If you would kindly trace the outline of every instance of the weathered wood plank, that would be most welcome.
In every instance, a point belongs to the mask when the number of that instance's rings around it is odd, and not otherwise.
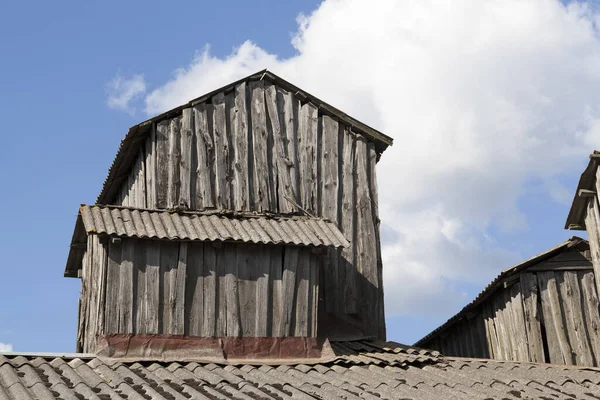
[[[159,306],[162,317],[160,321],[159,331],[166,334],[173,333],[176,322],[175,310],[176,308],[174,301],[176,295],[174,293],[177,286],[177,272],[179,253],[179,242],[161,242],[160,257],[160,302]]]
[[[240,246],[236,245],[228,245],[224,248],[225,266],[224,264],[226,299],[226,324],[227,336],[236,337],[241,335],[241,325],[239,305],[239,295],[238,286],[239,266],[237,263],[237,254],[240,250]]]
[[[192,152],[194,129],[194,117],[191,108],[185,108],[182,112],[182,116],[180,140],[180,150],[181,156],[179,173],[180,171],[180,188],[178,204],[189,208],[192,204],[191,196],[192,198],[191,182],[192,174],[191,170],[192,160]]]
[[[268,323],[270,319],[268,315],[273,311],[268,308],[269,304],[269,282],[271,278],[270,275],[270,254],[273,246],[261,246],[261,250],[255,250],[254,265],[256,282],[255,301],[255,324],[254,333],[256,337],[266,337],[268,334]]]
[[[119,333],[117,306],[119,300],[118,296],[120,283],[121,246],[120,243],[109,242],[109,247],[107,269],[107,283],[105,307],[105,332],[110,334],[113,333]]]
[[[220,93],[212,97],[213,112],[212,127],[212,135],[214,139],[215,190],[216,196],[216,207],[223,209],[230,209],[229,165],[229,149],[226,125],[226,101],[224,93]]]
[[[144,293],[146,304],[145,323],[145,333],[150,334],[158,334],[160,320],[162,316],[159,312],[160,308],[160,246],[153,242],[149,242],[144,244],[145,262],[145,293]]]
[[[156,198],[156,123],[153,123],[149,137],[145,140],[145,177],[146,181],[145,185],[146,189],[145,193],[146,195],[146,204],[149,209],[157,209]]]
[[[181,187],[180,175],[181,157],[181,117],[176,117],[171,119],[169,124],[167,166],[167,207],[170,208],[177,206],[179,201],[179,195]]]
[[[187,275],[186,284],[185,313],[185,334],[191,336],[202,336],[203,332],[202,327],[204,311],[204,249],[205,243],[195,243],[188,244],[188,259],[186,269]]]
[[[168,184],[169,144],[169,132],[170,120],[164,120],[156,123],[156,203],[158,208],[161,209],[167,208],[167,188]]]
[[[297,268],[296,281],[297,289],[296,287],[295,315],[296,313],[293,336],[301,336],[306,337],[309,333],[309,309],[311,308],[309,295],[310,277],[310,258],[311,256],[310,249],[306,248],[302,248],[299,253]]]
[[[585,222],[588,235],[590,250],[595,277],[596,292],[600,294],[600,216],[597,197],[593,197],[589,198],[587,208],[585,214]]]
[[[232,202],[234,210],[248,211],[250,203],[249,194],[249,184],[248,179],[249,175],[248,154],[249,133],[248,128],[248,117],[246,101],[246,83],[243,82],[235,87],[233,108],[230,112],[231,121],[233,161],[232,174],[233,174],[232,187]]]
[[[214,207],[213,190],[211,181],[211,177],[213,169],[214,147],[212,136],[209,127],[209,123],[212,119],[212,105],[201,104],[193,107],[195,137],[197,161],[195,194],[194,199],[195,199],[194,208],[201,210],[207,208]]]
[[[118,333],[134,333],[134,316],[136,312],[134,305],[134,300],[136,293],[134,274],[134,264],[136,243],[136,239],[127,238],[122,240],[122,253],[121,258],[118,299],[117,309],[118,317]]]
[[[525,324],[525,318],[520,284],[517,283],[512,285],[508,291],[511,299],[511,306],[510,311],[513,334],[513,344],[516,349],[517,361],[530,361],[528,345],[527,346],[528,340]]]
[[[299,248],[295,246],[285,246],[283,263],[284,267],[282,277],[283,292],[282,319],[282,331],[284,336],[293,336],[294,332],[296,316],[295,310],[296,304],[296,288],[297,282],[296,277],[299,266]]]
[[[216,315],[218,311],[216,302],[218,278],[216,274],[216,250],[211,243],[204,244],[204,264],[203,301],[204,305],[202,329],[202,337],[214,337],[216,334]]]
[[[345,237],[350,241],[351,245],[342,249],[340,260],[340,265],[338,271],[338,287],[343,288],[344,307],[341,311],[348,313],[357,313],[359,309],[358,304],[358,295],[359,297],[357,274],[355,267],[356,249],[355,245],[356,237],[355,225],[356,221],[355,192],[355,136],[351,133],[349,129],[345,128],[342,135],[343,140],[342,147],[343,156],[342,161],[341,177],[340,179],[342,187],[340,228]],[[329,305],[329,301],[326,298],[327,306],[327,311],[333,311],[333,307]]]
[[[238,283],[238,289],[240,313],[242,335],[249,337],[254,336],[256,325],[256,282],[257,274],[255,270],[255,254],[249,246],[245,244],[238,245],[237,261],[239,274]]]
[[[293,212],[296,208],[289,199],[295,202],[295,194],[293,190],[290,175],[291,161],[288,155],[287,136],[283,121],[284,115],[280,113],[278,106],[277,89],[275,85],[268,85],[265,90],[265,98],[268,116],[268,126],[272,135],[274,143],[274,149],[273,154],[274,166],[276,169],[277,191],[273,194],[277,196],[278,211],[286,213]]]
[[[503,356],[502,350],[499,342],[495,325],[495,315],[492,308],[491,302],[487,302],[483,307],[484,314],[485,318],[486,332],[486,338],[488,342],[488,347],[490,355],[493,359],[501,360]]]
[[[583,317],[583,306],[581,303],[581,293],[576,272],[565,271],[560,273],[555,273],[561,296],[565,319],[569,340],[571,347],[575,354],[575,361],[576,365],[589,366],[594,366],[594,361]]]
[[[503,292],[499,292],[492,300],[493,310],[495,312],[494,323],[496,330],[500,352],[499,355],[501,360],[511,360],[513,354],[512,347],[512,343],[510,339],[510,326],[504,314],[505,310],[506,304]]]
[[[184,335],[185,317],[185,287],[188,251],[188,242],[180,242],[179,247],[177,268],[175,272],[176,276],[175,280],[171,280],[171,284],[173,284],[169,300],[173,313],[172,324],[170,329],[170,333],[181,335]]]
[[[318,333],[318,318],[319,296],[320,285],[319,282],[320,260],[321,260],[320,255],[315,254],[311,254],[310,259],[309,300],[309,312],[308,319],[310,323],[309,328],[308,336],[317,337]]]
[[[98,333],[102,334],[106,333],[105,326],[105,306],[106,302],[107,280],[108,247],[106,241],[100,241],[98,237],[96,236],[98,240],[97,250],[95,253],[95,263],[98,270],[98,284],[99,292],[97,309],[98,309],[97,321]]]
[[[286,152],[289,162],[289,171],[292,200],[298,204],[301,202],[299,193],[299,173],[298,142],[299,136],[298,136],[300,101],[294,97],[293,93],[288,92],[280,88],[277,88],[277,106],[280,116],[280,126],[282,130],[282,136],[285,136]],[[296,205],[292,204],[293,209],[296,210]]]
[[[216,302],[216,337],[222,337],[227,335],[227,295],[226,268],[227,260],[224,249],[221,247],[217,247],[216,250],[216,269],[215,267],[217,281]]]
[[[554,272],[541,272],[537,274],[542,303],[543,317],[550,355],[549,353],[551,363],[573,365],[575,360],[568,338],[563,318],[564,318],[563,312],[561,306],[561,300],[558,289]]]
[[[596,290],[595,281],[593,272],[585,272],[581,271],[577,273],[581,288],[583,301],[583,305],[587,331],[589,336],[595,362],[595,366],[598,366],[600,358],[600,304]]]
[[[266,122],[266,114],[264,90],[264,81],[256,81],[249,84],[251,103],[251,134],[253,166],[253,177],[251,187],[253,188],[252,209],[256,211],[276,210],[276,207],[271,207],[272,201],[271,184],[269,180],[268,147],[268,134]]]
[[[318,109],[311,103],[305,103],[300,110],[298,136],[298,155],[300,159],[300,192],[301,206],[310,213],[316,214],[318,209],[317,200],[317,153]]]
[[[282,246],[273,246],[270,261],[270,270],[269,275],[272,287],[271,292],[272,299],[271,302],[271,323],[268,325],[272,328],[271,335],[274,337],[280,337],[284,336],[283,325],[283,289],[282,280],[283,270],[282,266],[283,248]]]
[[[377,239],[375,233],[375,225],[371,208],[371,200],[369,186],[367,147],[366,141],[362,138],[357,138],[355,156],[356,180],[355,186],[356,190],[356,230],[357,234],[355,243],[356,249],[356,258],[355,263],[357,271],[361,274],[362,285],[361,290],[363,301],[361,305],[364,315],[369,315],[370,319],[366,321],[365,328],[368,333],[374,335],[378,335],[379,317],[377,287],[379,283],[377,272]]]
[[[522,298],[524,314],[525,326],[527,334],[527,342],[529,354],[529,361],[536,362],[546,362],[543,345],[540,321],[541,317],[541,310],[538,309],[538,282],[535,274],[523,272],[520,276],[520,285],[522,293]]]
[[[137,287],[136,294],[133,300],[135,311],[135,333],[146,334],[146,324],[147,318],[146,313],[148,312],[149,305],[146,298],[148,291],[146,287],[146,276],[147,272],[145,251],[147,250],[144,242],[138,241],[135,245],[136,249],[133,261],[133,278],[136,282]]]

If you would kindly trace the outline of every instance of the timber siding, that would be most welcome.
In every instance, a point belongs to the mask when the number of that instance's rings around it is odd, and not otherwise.
[[[234,83],[132,128],[122,144],[99,198],[99,203],[146,209],[164,209],[215,210],[284,214],[302,214],[325,218],[337,225],[350,244],[342,250],[329,249],[321,262],[321,309],[323,317],[331,320],[333,325],[344,323],[363,326],[349,336],[385,338],[385,329],[376,173],[376,164],[382,151],[391,143],[391,139],[359,122],[268,72],[264,72]]]
[[[416,343],[416,345],[437,350],[446,355],[517,361],[544,362],[556,364],[598,366],[600,361],[600,322],[599,303],[592,264],[589,258],[589,246],[585,240],[576,237],[542,254],[503,272],[470,304],[446,323]]]

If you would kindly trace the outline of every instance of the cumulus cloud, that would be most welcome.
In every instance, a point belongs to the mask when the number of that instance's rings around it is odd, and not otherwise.
[[[292,42],[298,54],[284,60],[250,42],[243,43],[226,58],[213,57],[207,47],[171,79],[145,97],[146,111],[154,115],[234,80],[266,67],[395,139],[395,143],[383,156],[378,167],[383,238],[384,275],[387,288],[403,287],[403,291],[387,289],[387,313],[398,315],[434,311],[445,313],[465,301],[464,283],[481,284],[521,257],[497,244],[493,232],[510,233],[528,228],[527,217],[518,206],[528,182],[539,182],[550,198],[563,203],[568,197],[560,183],[563,171],[571,169],[600,139],[600,41],[596,27],[600,15],[582,3],[564,5],[557,1],[410,1],[380,0],[376,8],[367,0],[326,0],[311,14],[298,18],[298,29]]]
[[[13,347],[12,344],[7,344],[0,342],[0,352],[9,352],[13,351]]]
[[[107,97],[107,104],[109,108],[125,111],[132,114],[136,111],[132,104],[135,100],[143,96],[146,91],[146,84],[143,75],[134,74],[131,78],[125,78],[118,74],[115,78],[106,85]]]

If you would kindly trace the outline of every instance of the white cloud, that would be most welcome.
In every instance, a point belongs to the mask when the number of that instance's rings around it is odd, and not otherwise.
[[[107,96],[108,94],[107,102],[108,108],[118,109],[132,114],[136,111],[132,104],[135,100],[141,98],[146,91],[146,84],[143,76],[136,74],[129,78],[124,78],[119,74],[110,82],[106,86]]]
[[[562,5],[559,1],[410,1],[380,0],[375,8],[370,0],[326,0],[311,15],[299,17],[299,28],[292,42],[298,55],[284,60],[247,41],[223,59],[211,55],[208,48],[195,57],[190,65],[177,71],[173,79],[146,96],[146,112],[153,114],[169,109],[228,82],[266,67],[310,92],[395,138],[395,145],[386,151],[379,165],[380,207],[384,228],[385,280],[388,312],[395,314],[420,313],[426,310],[445,312],[466,299],[459,288],[463,282],[481,285],[521,256],[502,248],[495,240],[492,231],[511,232],[527,228],[527,219],[518,204],[528,181],[546,182],[542,189],[552,198],[563,203],[568,196],[558,183],[562,173],[580,162],[600,140],[600,41],[595,26],[600,16],[583,4]]]
[[[0,342],[0,352],[9,352],[13,351],[13,347],[12,344],[7,344]]]

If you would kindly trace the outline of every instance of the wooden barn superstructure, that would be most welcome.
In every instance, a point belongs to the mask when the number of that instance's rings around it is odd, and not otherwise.
[[[385,329],[375,163],[392,140],[268,71],[259,72],[131,128],[120,147],[95,206],[81,206],[64,275],[83,278],[78,334],[78,350],[96,352],[99,341],[114,347],[115,337],[124,336],[216,338],[228,337],[265,338],[285,337],[342,339],[385,338]]]
[[[414,345],[437,350],[448,356],[453,356],[588,366],[600,366],[600,322],[599,301],[594,270],[590,255],[590,246],[586,240],[574,236],[560,245],[504,271],[481,292],[475,300],[441,326],[420,340]]]

